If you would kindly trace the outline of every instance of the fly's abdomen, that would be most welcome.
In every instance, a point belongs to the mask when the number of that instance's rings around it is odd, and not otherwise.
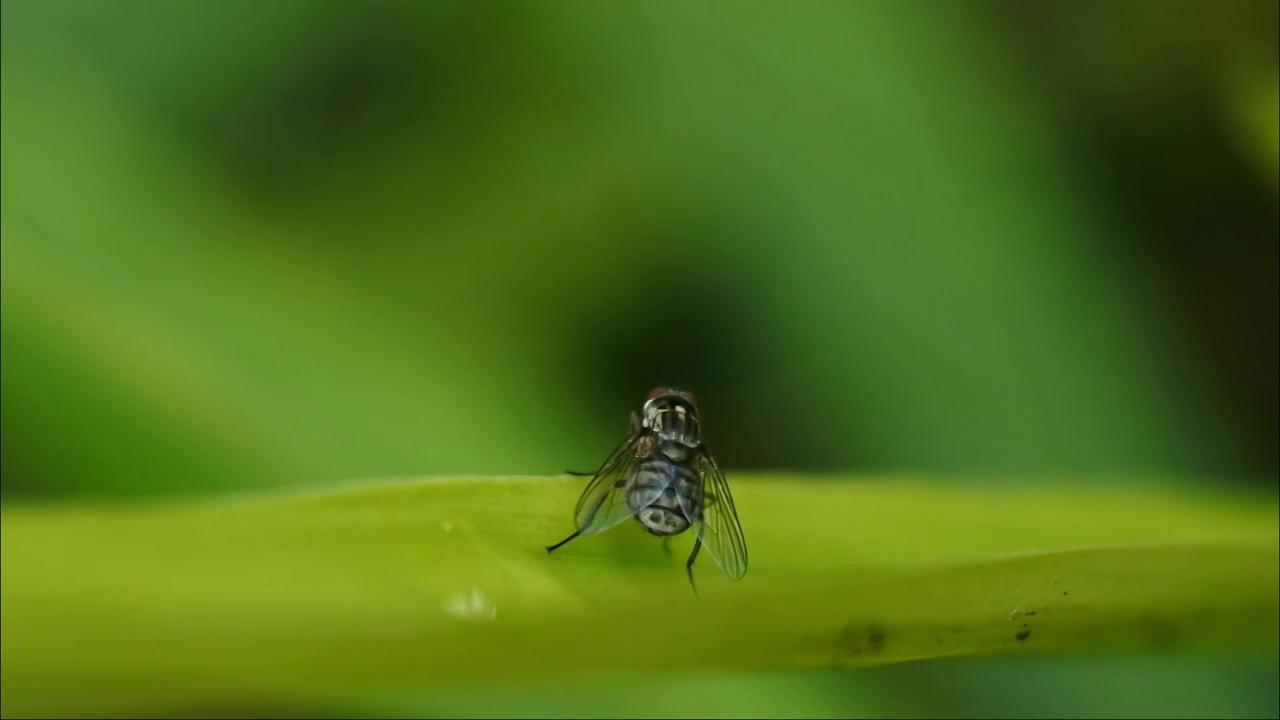
[[[697,474],[683,465],[664,458],[651,458],[642,464],[634,479],[628,494],[628,501],[636,512],[636,520],[650,532],[656,535],[675,535],[687,530],[700,515],[702,502],[702,490]]]
[[[672,509],[656,505],[652,505],[638,512],[636,517],[642,526],[652,534],[662,536],[676,535],[685,531],[691,525],[679,509]]]

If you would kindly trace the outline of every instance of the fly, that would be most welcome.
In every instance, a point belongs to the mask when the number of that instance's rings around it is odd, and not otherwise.
[[[702,439],[696,398],[690,392],[660,386],[649,393],[640,413],[632,412],[628,437],[620,443],[593,476],[578,501],[575,511],[576,530],[567,538],[545,549],[549,553],[581,535],[597,534],[633,517],[648,533],[664,538],[664,544],[692,527],[696,530],[695,542],[685,567],[694,594],[693,564],[703,546],[727,575],[736,582],[746,573],[748,558],[746,545],[726,479]]]

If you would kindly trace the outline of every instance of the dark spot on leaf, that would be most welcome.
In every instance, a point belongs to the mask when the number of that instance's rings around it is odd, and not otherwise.
[[[1028,624],[1026,623],[1024,623],[1022,627],[1024,628],[1028,627]]]
[[[1030,635],[1030,631],[1025,629],[1018,632],[1015,636],[1017,640],[1021,641],[1025,641]]]
[[[1063,596],[1067,596],[1068,594],[1068,592],[1067,591],[1063,591],[1062,594]]]
[[[885,641],[885,631],[882,626],[873,624],[868,628],[867,639],[869,648],[874,652],[878,652],[883,649]]]
[[[1030,611],[1026,613],[1025,614],[1025,615],[1030,616],[1035,616],[1037,613],[1037,611]]]
[[[851,623],[845,626],[838,642],[838,646],[847,654],[853,656],[859,656],[866,652],[879,652],[883,650],[886,638],[886,631],[882,625],[876,624],[863,625],[856,623]]]

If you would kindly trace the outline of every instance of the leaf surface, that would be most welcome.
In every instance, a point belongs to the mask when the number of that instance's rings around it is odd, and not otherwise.
[[[340,702],[377,694],[654,671],[746,670],[873,665],[960,655],[1079,651],[1248,650],[1276,645],[1278,600],[1277,499],[1154,485],[944,483],[913,478],[803,478],[739,473],[730,476],[751,556],[747,577],[731,583],[704,557],[695,566],[701,599],[694,599],[682,569],[693,539],[678,539],[671,555],[633,523],[571,542],[549,556],[543,549],[572,532],[572,507],[586,481],[577,478],[473,477],[363,482],[317,492],[181,502],[45,505],[7,501],[3,507],[2,682],[4,714],[172,712],[201,699],[234,697],[282,702]]]

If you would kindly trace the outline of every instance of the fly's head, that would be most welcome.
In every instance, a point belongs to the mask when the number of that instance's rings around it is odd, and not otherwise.
[[[691,448],[699,446],[701,439],[697,400],[692,393],[668,387],[659,387],[650,392],[644,404],[642,422],[644,427],[654,432],[661,440],[675,442]]]

